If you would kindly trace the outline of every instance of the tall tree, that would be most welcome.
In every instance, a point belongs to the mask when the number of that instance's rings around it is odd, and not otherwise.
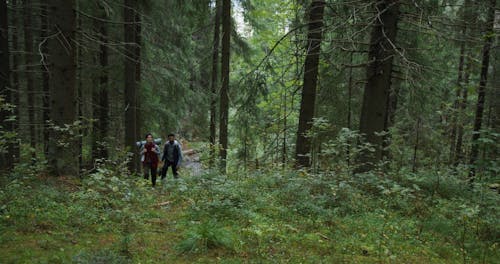
[[[451,162],[455,162],[458,153],[456,153],[458,141],[462,139],[457,139],[457,134],[460,130],[459,125],[460,127],[459,115],[461,111],[462,107],[464,103],[464,96],[467,90],[463,83],[465,73],[464,72],[466,53],[467,31],[467,23],[470,22],[468,15],[470,7],[470,0],[466,0],[462,9],[462,18],[461,29],[459,38],[461,38],[460,44],[460,48],[458,68],[457,84],[453,111],[451,118],[452,119],[451,123],[452,127],[451,132],[450,156]]]
[[[10,127],[10,131],[18,133],[19,129],[19,108],[20,104],[19,81],[19,76],[18,72],[19,64],[19,57],[16,53],[12,53],[12,69],[11,76],[12,74],[11,93],[10,92],[11,99],[11,103],[14,107],[13,113],[17,120],[11,122]],[[13,12],[11,22],[13,26],[11,30],[12,51],[16,51],[19,49],[18,28],[18,16]],[[12,160],[12,163],[16,163],[20,161],[20,147],[19,140],[14,140],[16,141],[10,142],[8,150],[9,156]],[[12,0],[12,9],[16,11],[19,6],[17,0]]]
[[[216,108],[217,100],[218,71],[219,63],[219,58],[220,36],[221,12],[221,0],[216,0],[215,4],[214,31],[213,40],[212,69],[211,78],[210,101],[210,133],[209,140],[211,145],[210,162],[210,168],[214,165],[215,154],[216,132],[216,118],[217,106]]]
[[[467,104],[468,92],[468,87],[471,73],[472,69],[472,56],[470,48],[467,56],[467,60],[462,87],[462,91],[457,111],[458,111],[457,120],[457,131],[455,147],[453,160],[456,167],[462,161],[464,155],[462,150],[464,130],[463,117],[465,113]]]
[[[386,120],[389,94],[391,90],[391,78],[395,48],[397,28],[397,24],[399,17],[399,1],[395,0],[384,0],[376,2],[375,9],[377,18],[373,22],[370,40],[370,45],[368,57],[369,61],[366,71],[367,82],[365,85],[360,121],[360,132],[365,135],[367,142],[373,145],[375,149],[373,153],[364,152],[360,154],[359,160],[362,164],[358,167],[357,172],[364,172],[370,170],[376,162],[382,160],[383,152],[383,137],[376,135],[383,132],[387,129]]]
[[[395,123],[395,119],[397,110],[399,95],[399,87],[401,82],[400,79],[396,79],[390,90],[387,95],[387,99],[386,103],[387,103],[385,116],[384,131],[388,131],[390,127],[392,127]],[[391,138],[391,136],[388,132],[382,139],[382,158],[390,159],[390,153],[389,149]]]
[[[496,133],[500,133],[500,25],[500,12],[495,12],[495,25],[497,25],[495,28],[496,33],[496,37],[495,44],[493,50],[493,72],[492,77],[493,75],[493,81],[492,86],[494,89],[493,93],[494,97],[493,99],[495,112],[493,124],[493,129],[494,127]],[[497,153],[498,155],[500,150],[497,147]]]
[[[23,0],[23,20],[24,42],[24,56],[25,64],[24,75],[26,79],[26,87],[28,103],[28,119],[29,141],[31,149],[30,151],[33,159],[36,157],[36,153],[35,122],[34,82],[33,67],[33,38],[32,11],[32,5],[31,0]]]
[[[481,130],[484,108],[489,64],[490,56],[490,51],[493,41],[494,31],[495,8],[496,4],[496,0],[491,0],[487,3],[489,3],[488,15],[486,26],[486,30],[485,41],[482,51],[482,62],[481,67],[480,80],[478,88],[478,94],[472,139],[472,145],[470,157],[470,163],[471,167],[469,173],[469,180],[472,184],[475,178],[476,168],[476,163],[479,153],[479,148],[478,141],[480,137],[480,130]]]
[[[136,62],[138,58],[136,58],[136,40],[135,13],[137,9],[137,1],[133,0],[124,0],[124,22],[125,20],[124,29],[125,51],[125,69],[124,73],[125,89],[125,140],[126,147],[130,149],[134,154],[133,159],[129,164],[129,168],[131,172],[135,172],[138,169],[136,165],[138,157],[136,152],[134,143],[137,139],[137,78]]]
[[[226,163],[228,143],[228,128],[229,106],[229,89],[230,55],[231,18],[231,0],[222,0],[222,42],[221,65],[221,77],[222,85],[220,91],[220,111],[219,138],[220,148],[219,155],[221,162],[220,166],[223,173],[226,171]]]
[[[477,10],[471,5],[475,2],[471,0],[466,0],[464,3],[464,8],[462,30],[466,54],[465,55],[465,68],[463,74],[463,80],[461,86],[462,91],[458,102],[457,117],[456,115],[457,120],[456,127],[457,125],[456,140],[453,160],[455,166],[464,161],[463,138],[465,131],[465,123],[467,112],[467,107],[468,93],[470,81],[470,77],[473,72],[473,64],[475,60],[473,57],[473,50],[470,46],[470,40],[475,38],[475,33],[472,29],[475,27],[468,25],[477,25]]]
[[[142,120],[141,95],[141,52],[142,40],[141,33],[142,29],[141,22],[141,15],[136,9],[134,21],[135,19],[135,26],[134,32],[135,44],[134,58],[135,62],[135,70],[136,92],[136,134],[136,138],[139,138],[141,134],[142,124]],[[141,163],[139,158],[135,159],[136,163],[136,168],[139,169]]]
[[[93,113],[94,119],[98,119],[93,126],[92,155],[94,160],[100,158],[107,158],[108,156],[107,148],[102,144],[105,140],[109,126],[108,121],[109,110],[108,85],[109,78],[108,73],[108,27],[107,23],[103,23],[95,19],[94,24],[95,29],[98,33],[99,45],[99,68],[100,70],[98,74],[99,78],[99,84],[93,87]],[[103,20],[107,19],[105,7],[99,4],[99,9],[100,18]]]
[[[10,103],[11,101],[11,94],[9,82],[10,82],[9,47],[8,11],[7,6],[7,0],[0,0],[0,96],[0,100],[5,100],[5,102]],[[11,126],[6,121],[10,115],[9,111],[0,109],[0,120],[1,122],[0,129],[11,132]],[[12,154],[8,152],[4,154],[0,152],[0,157],[2,157],[2,161],[0,163],[0,169],[7,168],[11,166],[12,162]]]
[[[51,76],[49,80],[51,96],[51,118],[56,126],[63,128],[68,124],[72,124],[76,119],[76,113],[77,99],[75,94],[76,90],[76,74],[75,33],[76,29],[75,4],[74,0],[61,1],[55,0],[47,0],[50,12],[49,17],[50,32],[54,37],[48,38],[48,64]],[[71,138],[71,134],[67,133],[63,130],[53,129],[51,133],[49,149],[49,163],[54,173],[58,175],[77,175],[79,166],[78,162],[79,148],[74,145],[78,145],[75,139]]]
[[[77,84],[76,88],[77,92],[77,117],[79,121],[83,123],[84,113],[84,86],[84,48],[81,44],[76,46],[76,69],[77,71],[76,76]],[[84,150],[83,144],[83,139],[87,131],[82,127],[77,130],[78,136],[78,142],[77,146],[79,150],[78,157],[79,171],[83,170]],[[83,22],[82,15],[79,13],[76,14],[77,32],[75,38],[78,43],[82,43],[84,38],[83,29]],[[80,1],[76,1],[76,10],[81,10],[81,6]]]
[[[316,91],[318,76],[318,72],[319,56],[321,51],[321,47],[323,24],[323,17],[325,5],[325,1],[321,0],[313,0],[310,6],[308,26],[307,53],[304,65],[304,77],[303,82],[299,121],[296,145],[296,165],[299,167],[310,167],[311,140],[306,133],[311,129],[314,116],[316,95]]]
[[[47,69],[46,58],[47,50],[47,46],[46,42],[48,37],[48,8],[46,3],[42,3],[40,16],[41,22],[41,47],[42,59],[41,69],[42,75],[42,113],[43,123],[50,119],[50,101],[49,78],[49,73]],[[50,133],[45,123],[43,125],[43,139],[44,153],[46,158],[48,155],[49,137]]]

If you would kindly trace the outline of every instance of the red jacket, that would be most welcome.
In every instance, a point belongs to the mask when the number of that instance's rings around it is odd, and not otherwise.
[[[159,148],[156,144],[148,142],[148,143],[145,144],[143,148],[147,150],[146,153],[143,153],[143,157],[142,160],[143,164],[147,164],[150,163],[151,165],[151,167],[155,168],[158,166],[159,158],[158,159],[159,152]]]

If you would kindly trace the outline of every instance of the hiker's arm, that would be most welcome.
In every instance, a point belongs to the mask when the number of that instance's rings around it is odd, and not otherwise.
[[[154,149],[155,153],[160,154],[161,154],[160,146],[156,145],[155,146],[155,151]]]
[[[179,167],[182,162],[183,158],[182,149],[180,143],[178,146],[179,157],[178,160],[177,167]]]
[[[161,159],[161,151],[160,146],[156,145],[155,145],[155,150],[154,150],[159,159]]]
[[[163,163],[166,159],[166,157],[167,147],[165,143],[163,153],[161,155],[161,160]]]

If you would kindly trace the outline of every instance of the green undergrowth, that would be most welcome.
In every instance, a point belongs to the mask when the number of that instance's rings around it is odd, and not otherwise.
[[[493,263],[499,259],[498,242],[500,231],[498,220],[498,194],[479,184],[473,190],[455,176],[436,175],[432,172],[419,174],[403,173],[396,175],[366,174],[349,177],[326,174],[312,175],[300,172],[284,171],[257,172],[224,176],[208,173],[197,176],[186,176],[175,181],[171,179],[152,189],[147,181],[108,166],[91,175],[85,175],[83,179],[45,176],[22,167],[2,179],[0,195],[0,263],[465,263]]]

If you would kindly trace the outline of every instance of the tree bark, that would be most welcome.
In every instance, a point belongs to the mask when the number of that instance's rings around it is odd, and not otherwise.
[[[462,17],[463,21],[462,20],[461,38],[463,38],[460,43],[460,51],[458,69],[457,83],[455,99],[451,119],[451,124],[452,126],[450,140],[450,162],[454,164],[456,163],[456,158],[458,154],[456,152],[458,148],[457,145],[459,140],[458,135],[460,129],[459,126],[461,126],[459,117],[461,113],[461,110],[463,102],[463,98],[466,97],[467,90],[463,83],[464,79],[464,69],[466,53],[467,25],[470,20],[469,19],[470,0],[466,0],[463,7],[462,11],[463,13]]]
[[[48,40],[48,53],[49,68],[51,76],[49,81],[51,94],[51,118],[56,126],[63,127],[68,124],[72,124],[76,120],[77,104],[75,93],[76,91],[76,49],[74,45],[76,22],[75,9],[74,11],[75,1],[73,0],[60,1],[56,0],[48,0],[49,5],[51,34],[58,37],[53,37]],[[49,147],[49,163],[53,172],[58,175],[78,175],[78,157],[79,153],[76,140],[66,133],[52,129],[50,138],[51,140]],[[66,145],[60,145],[63,141]]]
[[[31,18],[32,14],[32,5],[31,0],[23,0],[23,20],[24,42],[24,56],[25,64],[24,75],[26,79],[26,90],[28,102],[27,111],[28,109],[28,123],[30,150],[31,156],[34,160],[36,157],[36,149],[35,126],[35,104],[34,100],[35,96],[34,91],[33,60],[33,31],[32,27],[33,27]]]
[[[311,4],[309,12],[307,51],[304,67],[304,76],[298,128],[295,155],[297,167],[310,167],[311,163],[310,157],[311,151],[311,140],[306,134],[312,127],[313,118],[314,118],[316,91],[318,76],[318,72],[319,56],[321,51],[321,47],[323,24],[323,16],[325,5],[325,1],[321,0],[314,0]]]
[[[222,43],[221,66],[221,78],[222,84],[220,92],[220,108],[219,141],[220,145],[219,156],[221,164],[220,165],[220,169],[222,173],[226,173],[226,163],[228,143],[228,134],[229,100],[229,84],[230,62],[230,46],[231,24],[231,0],[222,0]]]
[[[77,69],[77,103],[78,101],[77,110],[77,118],[83,125],[83,120],[84,112],[83,114],[84,101],[83,92],[84,86],[83,82],[84,76],[83,68],[84,66],[83,51],[83,46],[78,45],[75,47],[77,51],[76,55]],[[84,157],[83,138],[87,132],[82,126],[78,130],[78,162],[79,166],[77,170],[82,171],[84,165],[83,163]],[[80,14],[77,14],[76,18],[77,22],[77,32],[75,36],[78,42],[82,42],[83,38],[82,18]],[[80,8],[79,2],[77,0],[76,5],[76,9],[79,10]]]
[[[141,138],[142,123],[141,92],[141,48],[142,44],[141,29],[142,31],[141,22],[141,18],[140,14],[137,10],[135,13],[135,33],[134,31],[135,37],[135,45],[136,43],[134,56],[135,62],[135,70],[136,92],[136,138]],[[136,165],[137,170],[140,170],[141,166],[141,162],[139,158],[135,159]],[[135,7],[138,8],[138,6]]]
[[[46,56],[48,52],[47,47],[48,27],[48,8],[45,2],[41,7],[41,17],[40,15],[41,23],[41,50],[43,58],[41,67],[42,77],[42,103],[43,133],[43,140],[44,154],[46,159],[48,157],[49,141],[50,133],[46,123],[50,118],[50,101],[49,78],[49,73],[47,70]]]
[[[124,0],[124,18],[125,22],[124,29],[125,51],[125,70],[124,72],[125,84],[125,143],[127,148],[133,153],[132,160],[128,165],[131,172],[136,172],[138,168],[136,167],[138,156],[135,145],[137,139],[137,90],[136,53],[135,40],[136,42],[135,33],[136,29],[134,24],[137,5],[136,1],[132,0]]]
[[[391,84],[391,88],[387,96],[387,105],[386,109],[384,127],[384,131],[389,132],[389,128],[395,124],[395,120],[398,102],[399,96],[400,84],[400,80],[396,79],[394,84]],[[390,133],[383,136],[382,149],[382,158],[387,160],[391,158],[390,155],[391,154],[389,148],[392,138]]]
[[[0,95],[6,104],[12,102],[12,93],[10,89],[10,83],[9,46],[8,9],[6,0],[0,0]],[[4,110],[0,109],[0,129],[4,130],[8,132],[13,132],[11,122],[6,121],[11,114],[8,110]],[[8,152],[0,155],[2,159],[0,162],[0,169],[8,169],[12,167],[13,162],[12,157],[12,153]]]
[[[416,135],[413,153],[412,172],[415,173],[416,173],[417,169],[418,149],[419,145],[420,131],[421,121],[420,116],[417,120],[416,129]]]
[[[500,134],[500,28],[496,28],[496,37],[495,44],[493,48],[493,75],[492,73],[493,78],[492,82],[493,92],[493,101],[492,99],[493,104],[494,112],[492,124],[493,132]],[[496,11],[495,24],[500,26],[500,11]],[[500,150],[497,146],[494,150],[493,156],[499,157]]]
[[[107,24],[95,20],[94,25],[95,29],[99,36],[99,74],[98,72],[99,83],[93,87],[93,118],[97,119],[93,125],[92,142],[92,152],[93,160],[100,159],[108,157],[108,152],[106,146],[103,144],[106,140],[108,128],[109,103],[108,94],[108,79],[109,81],[108,72],[108,28]],[[101,4],[99,7],[100,19],[107,19],[106,12]]]
[[[478,141],[480,137],[480,132],[482,123],[484,108],[487,79],[488,75],[488,71],[490,56],[490,51],[493,41],[493,28],[495,16],[495,10],[496,0],[490,0],[489,3],[490,4],[488,13],[487,28],[485,42],[482,51],[482,63],[480,76],[480,80],[478,90],[478,98],[476,106],[476,110],[475,119],[472,138],[472,143],[471,154],[469,163],[471,167],[469,173],[469,182],[473,183],[475,179],[476,169],[476,163],[478,156],[479,152],[479,148]]]
[[[100,78],[100,82],[99,87],[100,87],[99,106],[100,109],[99,114],[99,126],[100,140],[105,141],[108,135],[109,125],[108,119],[109,117],[109,106],[108,83],[109,79],[108,74],[108,55],[107,40],[108,36],[106,27],[103,23],[101,26],[101,40],[102,44],[100,46],[100,66],[102,70]],[[108,158],[108,151],[106,146],[100,146],[100,158]]]
[[[360,164],[355,172],[365,172],[371,170],[377,162],[382,160],[383,152],[383,137],[376,134],[386,131],[386,119],[388,103],[387,104],[388,96],[391,90],[391,78],[395,48],[397,28],[397,24],[399,17],[399,3],[395,0],[386,0],[377,2],[376,9],[378,18],[375,21],[372,29],[369,52],[369,59],[373,61],[367,65],[367,81],[364,92],[360,121],[360,131],[365,137],[367,142],[374,146],[375,150],[371,153],[366,151],[360,154],[359,160]]]
[[[347,123],[346,125],[349,130],[352,130],[352,103],[353,81],[353,68],[351,67],[349,68],[348,87],[347,109]],[[348,173],[350,173],[351,161],[351,152],[350,152],[352,141],[348,138],[346,144],[347,142],[346,153],[346,161],[348,169]],[[350,52],[350,58],[349,63],[353,65],[353,58],[354,52]]]
[[[210,144],[210,167],[213,167],[215,163],[216,153],[215,154],[216,148],[216,118],[217,106],[216,108],[217,100],[218,71],[219,63],[219,58],[220,36],[221,12],[221,0],[216,0],[215,13],[213,44],[211,83],[210,104],[210,134],[209,138]]]
[[[283,117],[283,131],[282,143],[281,147],[282,151],[281,156],[282,154],[282,161],[281,159],[282,164],[282,168],[285,169],[286,168],[287,160],[287,138],[288,134],[287,127],[288,129],[287,119],[288,115],[287,100],[287,90],[283,89]]]
[[[19,108],[20,104],[19,81],[19,76],[18,72],[19,66],[19,56],[16,54],[12,54],[12,70],[11,74],[12,76],[11,103],[14,107],[13,114],[17,119],[11,123],[11,131],[19,133]],[[12,21],[12,44],[12,50],[17,51],[19,48],[18,37],[19,29],[17,14],[13,12]],[[19,140],[14,140],[16,141],[10,143],[8,152],[13,164],[20,162],[20,153]],[[12,0],[12,5],[14,11],[19,7],[17,0]]]
[[[462,150],[464,130],[464,116],[466,109],[467,105],[468,91],[468,87],[470,78],[470,74],[472,70],[472,58],[471,60],[472,55],[469,50],[466,69],[465,70],[461,97],[459,103],[458,113],[457,118],[457,132],[455,148],[454,153],[454,166],[458,166],[459,163],[463,161],[464,157]]]
[[[454,104],[453,106],[453,110],[451,118],[451,124],[452,126],[450,136],[450,158],[451,162],[454,162],[455,151],[456,149],[456,144],[458,120],[457,113],[456,113],[460,107],[460,102],[461,92],[463,91],[462,86],[463,72],[465,53],[465,42],[462,42],[461,45],[459,59],[458,76],[457,81],[457,85]]]

